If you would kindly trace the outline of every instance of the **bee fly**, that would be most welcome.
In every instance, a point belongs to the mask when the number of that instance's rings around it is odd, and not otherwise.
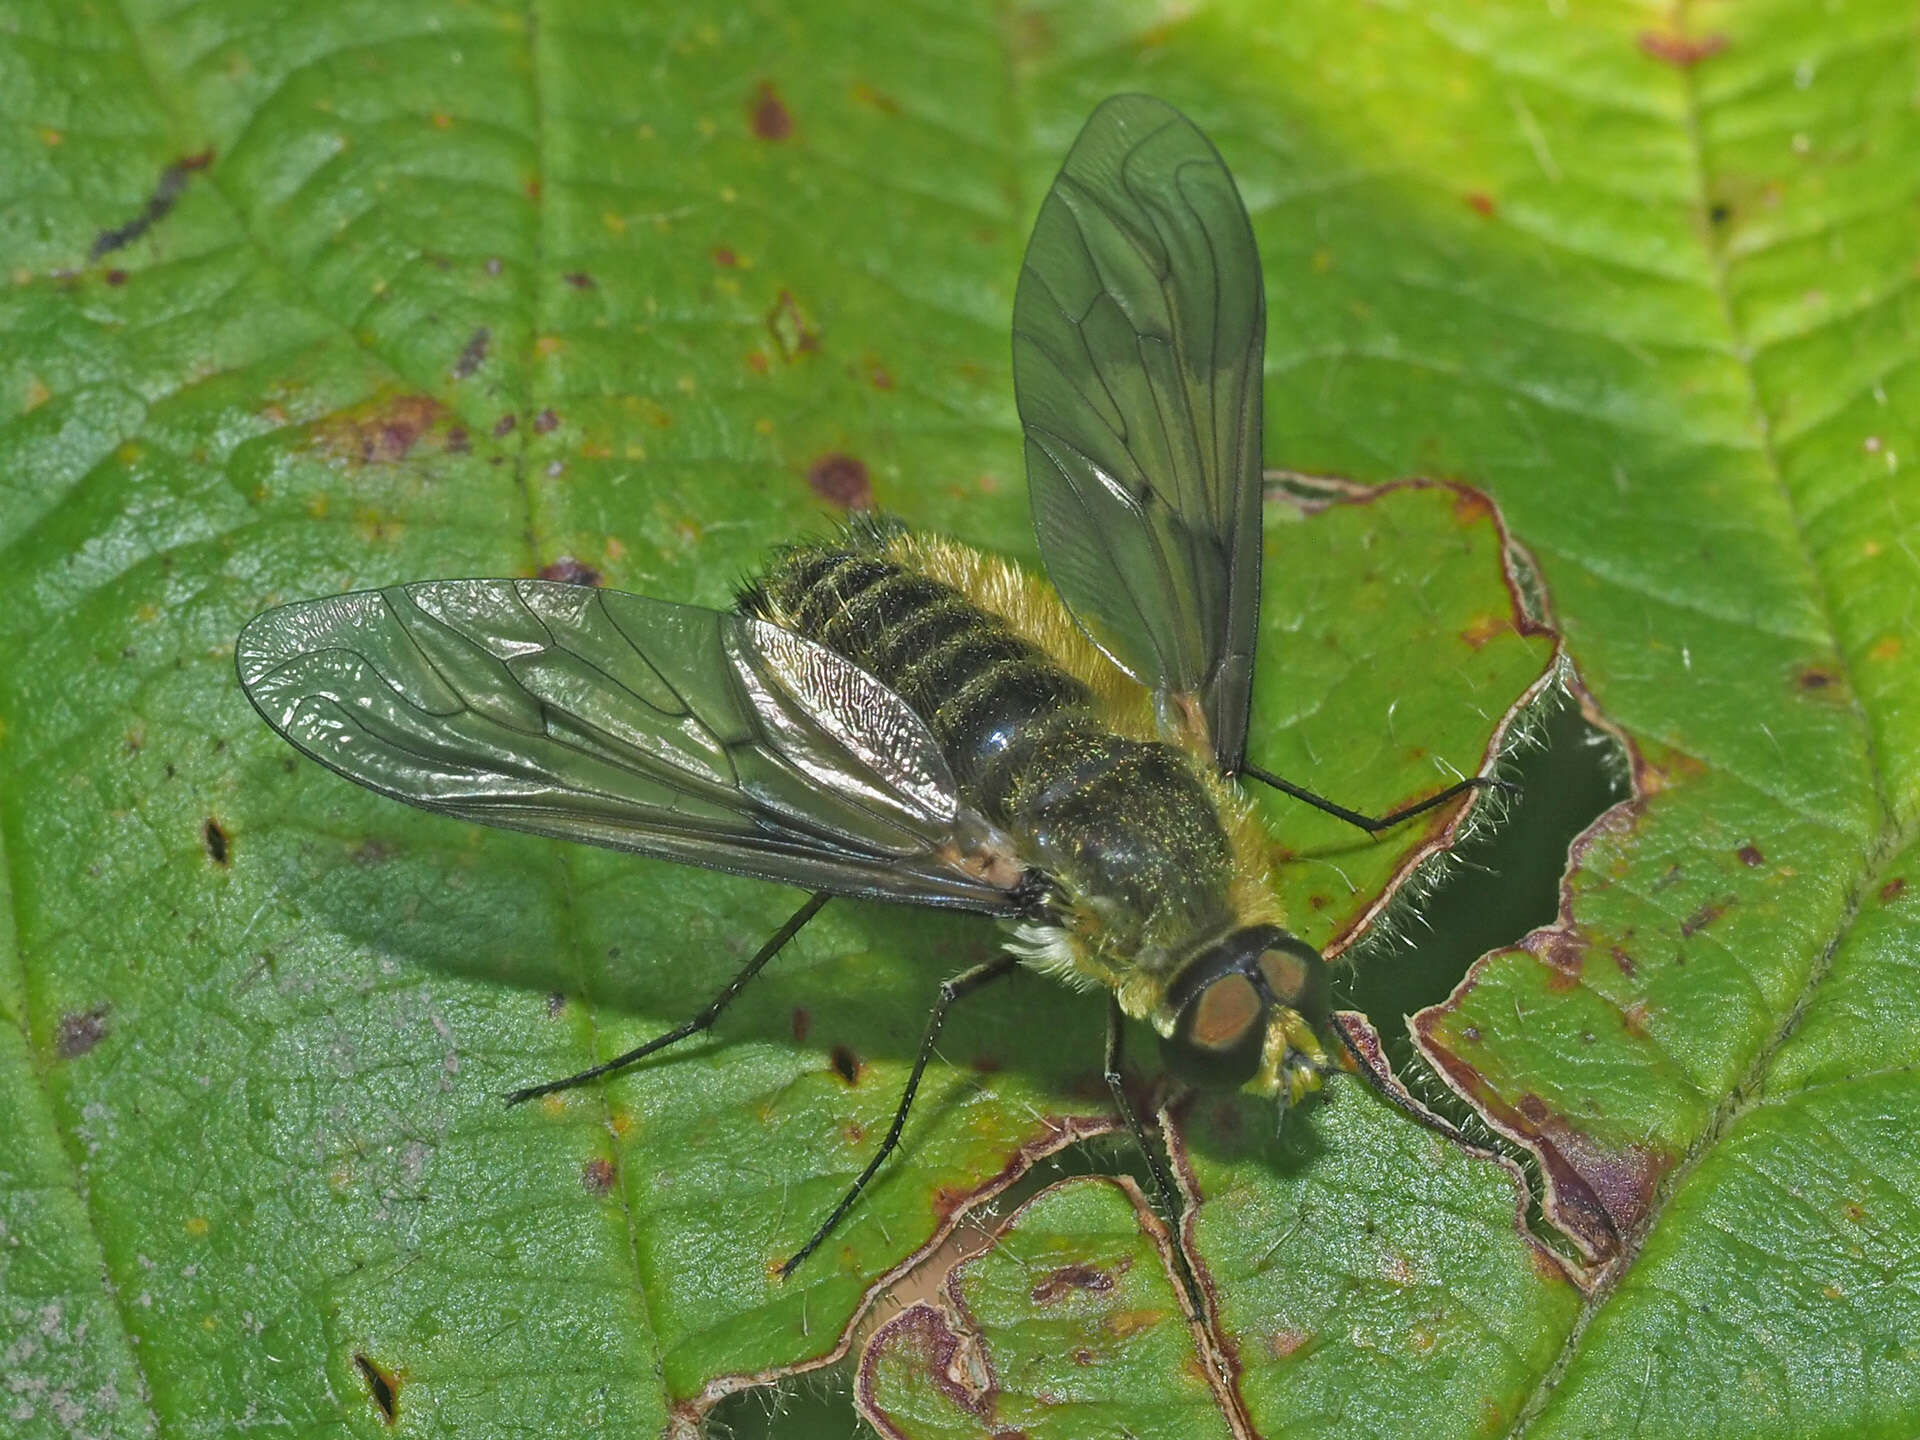
[[[835,895],[985,912],[1010,926],[1004,954],[944,981],[887,1137],[838,1205],[780,1272],[784,1276],[820,1245],[894,1148],[941,1027],[954,1003],[1027,964],[1076,987],[1109,991],[1105,1070],[1115,1103],[1148,1157],[1170,1213],[1176,1193],[1121,1083],[1123,1019],[1149,1022],[1173,1071],[1199,1084],[1239,1087],[1289,1107],[1320,1087],[1328,1068],[1329,976],[1319,953],[1289,932],[1268,880],[1268,840],[1234,780],[1251,777],[1374,832],[1489,781],[1469,779],[1377,820],[1346,810],[1245,762],[1261,575],[1261,391],[1265,309],[1254,236],[1229,171],[1202,132],[1163,102],[1135,94],[1108,99],[1088,120],[1042,205],[1019,280],[1013,323],[1014,374],[1038,541],[1052,589],[1004,560],[874,519],[780,553],[728,612],[541,580],[430,581],[292,604],[256,616],[236,645],[240,683],[265,720],[308,756],[377,792],[447,815],[780,881],[815,892],[701,1013],[667,1034],[583,1073],[513,1093],[514,1103],[607,1074],[710,1027],[735,995]]]

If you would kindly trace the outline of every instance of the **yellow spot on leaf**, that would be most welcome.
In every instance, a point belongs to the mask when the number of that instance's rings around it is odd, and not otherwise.
[[[185,1221],[185,1230],[190,1237],[201,1238],[208,1234],[210,1227],[209,1221],[203,1216],[192,1216]]]
[[[29,376],[23,407],[24,411],[31,412],[51,398],[51,391],[38,376]]]

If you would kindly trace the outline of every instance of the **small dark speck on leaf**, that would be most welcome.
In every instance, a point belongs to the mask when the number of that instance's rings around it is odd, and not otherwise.
[[[1729,895],[1701,906],[1684,920],[1680,926],[1682,938],[1690,937],[1695,933],[1708,927],[1718,919],[1733,902],[1733,897]]]
[[[185,190],[191,173],[205,169],[212,161],[214,152],[210,149],[183,158],[165,167],[155,187],[138,213],[123,225],[103,231],[94,239],[89,258],[95,260],[136,240],[171,212]]]
[[[203,842],[208,855],[216,864],[224,866],[230,863],[229,837],[216,818],[208,817],[203,826]]]
[[[1751,843],[1747,843],[1738,849],[1736,853],[1739,859],[1748,867],[1758,867],[1764,863],[1764,855],[1757,846]]]
[[[453,379],[463,380],[474,374],[486,359],[490,345],[490,328],[483,326],[475,330],[456,359],[451,372]]]
[[[582,1185],[589,1193],[599,1196],[606,1195],[612,1189],[617,1173],[614,1165],[608,1159],[596,1158],[587,1162],[582,1171]]]
[[[835,1045],[830,1054],[830,1064],[833,1071],[848,1085],[857,1085],[862,1063],[850,1048],[843,1045]]]
[[[538,577],[542,580],[583,586],[600,586],[603,577],[599,571],[570,555],[563,555],[539,570]]]
[[[711,257],[714,264],[722,268],[736,268],[739,263],[737,253],[727,246],[717,246],[711,253]]]
[[[551,409],[544,409],[533,419],[533,427],[536,433],[546,434],[557,428],[560,422],[556,413]]]
[[[1896,876],[1885,882],[1878,892],[1880,901],[1884,903],[1890,903],[1898,899],[1903,895],[1906,888],[1906,878]]]
[[[1466,196],[1466,203],[1477,213],[1484,217],[1491,218],[1496,214],[1497,206],[1492,197],[1482,192],[1472,192]]]
[[[471,450],[469,432],[463,427],[453,427],[446,435],[446,449],[450,454],[466,454]]]
[[[808,472],[808,483],[816,494],[831,503],[847,509],[866,509],[871,507],[873,498],[868,468],[859,458],[840,453],[830,453],[815,460]]]
[[[804,1043],[811,1029],[811,1012],[805,1007],[795,1007],[792,1013],[791,1028],[794,1039],[797,1043]]]
[[[515,429],[517,422],[516,416],[510,413],[502,416],[495,424],[491,433],[496,438],[502,438],[510,433]]]
[[[128,278],[127,271],[116,268],[108,271],[105,277],[107,285],[118,287],[125,284]]]
[[[1804,691],[1816,691],[1826,689],[1834,684],[1834,676],[1829,672],[1817,667],[1811,667],[1801,672],[1798,678],[1799,687]]]
[[[1710,207],[1709,214],[1710,221],[1715,225],[1724,225],[1731,219],[1732,213],[1731,207],[1724,203],[1715,203]]]
[[[352,1360],[367,1384],[373,1400],[380,1410],[387,1425],[391,1426],[397,1422],[397,1404],[399,1383],[397,1378],[364,1354],[355,1353]]]
[[[63,1059],[72,1059],[86,1054],[98,1045],[108,1032],[106,1018],[109,1008],[105,1003],[85,1011],[67,1014],[60,1019],[55,1029],[54,1046],[56,1054]]]
[[[575,289],[587,290],[596,288],[596,283],[590,275],[584,272],[568,272],[564,277],[567,284]]]
[[[770,81],[762,81],[756,88],[749,111],[752,133],[761,140],[780,141],[790,138],[793,128],[792,115]]]

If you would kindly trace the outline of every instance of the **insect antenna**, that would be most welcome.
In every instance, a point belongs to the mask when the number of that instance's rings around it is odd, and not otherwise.
[[[922,1042],[886,1137],[846,1194],[810,1239],[791,1257],[779,1267],[778,1275],[783,1281],[820,1246],[849,1210],[896,1146],[947,1013],[956,1001],[1010,974],[1020,966],[1021,956],[1004,954],[942,982],[939,998],[930,1014]]]
[[[813,894],[757,952],[700,1013],[675,1029],[617,1057],[561,1079],[515,1090],[504,1097],[509,1106],[579,1085],[632,1064],[707,1029],[767,963],[816,915],[832,895],[824,891]]]
[[[1239,774],[1267,785],[1371,834],[1375,834],[1443,804],[1469,790],[1492,789],[1511,795],[1519,794],[1519,787],[1507,781],[1483,776],[1466,778],[1420,801],[1380,817],[1370,817],[1337,804],[1256,766],[1249,764],[1241,766]]]

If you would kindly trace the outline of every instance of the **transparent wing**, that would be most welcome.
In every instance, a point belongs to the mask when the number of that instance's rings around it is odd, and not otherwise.
[[[237,662],[242,686],[264,719],[304,753],[360,784],[413,805],[467,819],[839,893],[1010,914],[1021,873],[1003,839],[958,803],[953,778],[929,731],[899,697],[863,670],[820,646],[753,618],[597,589],[538,581],[470,580],[412,584],[287,605],[254,618],[238,637]]]
[[[1254,237],[1231,175],[1206,137],[1177,111],[1149,96],[1110,98],[1091,115],[1042,205],[1020,277],[1014,312],[1014,370],[1036,529],[1050,579],[1089,636],[1124,669],[1153,690],[1198,701],[1222,768],[1236,771],[1243,758],[1260,592],[1261,372],[1264,341],[1263,289]]]

